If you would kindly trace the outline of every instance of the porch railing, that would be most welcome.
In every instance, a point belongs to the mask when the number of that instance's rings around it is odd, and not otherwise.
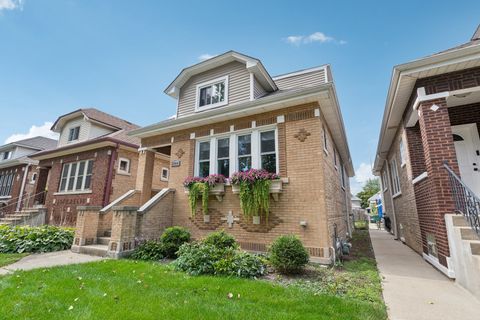
[[[472,190],[468,188],[458,175],[445,163],[444,166],[448,173],[453,196],[455,204],[455,209],[456,213],[462,214],[469,223],[471,227],[476,233],[479,238],[480,236],[480,200],[479,196],[475,194]]]

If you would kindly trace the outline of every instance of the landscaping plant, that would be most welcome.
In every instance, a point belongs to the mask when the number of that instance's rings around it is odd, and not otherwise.
[[[276,270],[282,273],[289,274],[300,272],[310,259],[307,251],[300,240],[295,235],[285,235],[277,238],[272,244],[269,249],[269,261]]]
[[[217,248],[223,249],[230,248],[237,248],[238,246],[234,237],[223,230],[215,232],[213,232],[208,235],[203,241],[204,244],[207,244],[212,245]]]
[[[191,238],[190,232],[186,229],[178,226],[167,228],[161,236],[160,240],[162,245],[164,256],[170,258],[175,258],[177,257],[176,253],[183,244],[189,242]]]
[[[204,178],[198,177],[188,177],[185,179],[183,184],[185,188],[189,190],[189,203],[191,210],[192,216],[195,216],[198,200],[202,197],[202,206],[203,214],[208,214],[208,201],[210,188],[214,186],[219,183],[225,183],[226,178],[222,175],[214,174],[208,176]]]
[[[73,243],[74,231],[72,228],[65,228],[53,226],[30,227],[28,226],[0,226],[0,253],[22,253],[51,252],[69,249]]]
[[[280,178],[277,174],[270,173],[265,170],[251,169],[244,172],[237,172],[232,175],[231,180],[232,184],[238,184],[240,187],[240,195],[239,193],[241,209],[245,217],[249,217],[264,214],[267,222],[270,208],[270,191],[271,181]]]
[[[165,258],[163,245],[160,241],[151,240],[143,243],[136,248],[130,257],[136,260],[144,260],[158,261]]]

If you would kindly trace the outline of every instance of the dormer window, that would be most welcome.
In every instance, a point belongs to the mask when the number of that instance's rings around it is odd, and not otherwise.
[[[71,141],[75,141],[79,139],[80,126],[76,126],[78,127],[70,128],[69,130],[69,134],[68,139],[69,143]]]
[[[197,96],[196,111],[200,111],[208,109],[225,105],[228,103],[228,77],[226,76],[221,78],[215,79],[208,82],[197,85]]]
[[[7,151],[3,153],[3,157],[2,158],[3,160],[7,160],[11,158],[12,152],[13,151]]]

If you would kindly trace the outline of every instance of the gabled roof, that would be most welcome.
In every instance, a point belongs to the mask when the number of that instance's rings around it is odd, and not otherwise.
[[[82,116],[91,121],[97,122],[98,124],[113,128],[118,130],[123,129],[129,130],[139,126],[127,121],[117,117],[94,108],[82,108],[74,111],[61,116],[56,120],[51,129],[52,131],[56,132],[60,132],[65,123],[72,119]]]
[[[235,61],[246,63],[246,68],[253,73],[264,88],[268,91],[273,91],[277,90],[277,86],[262,64],[260,60],[231,50],[227,52],[183,69],[171,84],[166,88],[164,92],[174,98],[178,98],[180,89],[192,76],[226,64]]]
[[[56,147],[57,145],[57,140],[39,136],[31,138],[15,141],[2,146],[0,146],[0,150],[2,150],[10,148],[14,146],[18,146],[27,148],[40,151],[52,149]]]
[[[418,79],[430,77],[476,67],[480,66],[480,26],[469,42],[463,44],[417,60],[395,66],[393,70],[384,111],[380,134],[373,169],[374,174],[379,175],[385,159],[409,101],[416,83]]]

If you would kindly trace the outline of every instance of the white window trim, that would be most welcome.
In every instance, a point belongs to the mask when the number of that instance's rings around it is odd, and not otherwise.
[[[30,179],[30,184],[35,184],[35,183],[38,178],[38,174],[35,172],[33,173],[32,174],[32,175]],[[34,178],[35,176],[35,180]]]
[[[68,128],[67,139],[67,143],[71,143],[79,141],[80,139],[81,125],[76,125]],[[75,129],[78,128],[78,137],[75,139],[70,140],[70,131]]]
[[[329,154],[328,149],[328,137],[327,132],[324,125],[322,125],[322,137],[323,149],[326,155],[328,155]]]
[[[394,170],[394,172],[390,172],[391,178],[390,176],[391,182],[392,194],[392,198],[396,198],[397,196],[401,195],[401,185],[397,161],[395,157],[394,155],[394,157],[390,159],[389,163],[391,171]],[[398,182],[398,190],[396,189],[396,185]]]
[[[383,192],[386,192],[388,189],[388,182],[389,184],[388,177],[388,173],[386,169],[385,168],[382,172],[382,176],[381,181],[382,179]]]
[[[161,175],[160,177],[161,181],[168,181],[169,179],[169,168],[163,167],[162,167],[161,171]],[[165,178],[164,179],[163,172],[166,171],[167,173],[167,177]]]
[[[229,80],[229,76],[227,75],[222,77],[221,77],[205,82],[196,85],[196,95],[195,108],[195,112],[198,112],[226,105],[228,104],[229,88],[228,84]],[[210,86],[220,82],[224,82],[225,86],[225,97],[224,101],[213,104],[202,106],[199,105],[200,101],[200,89]]]
[[[210,159],[209,174],[217,174],[217,139],[229,138],[230,145],[229,150],[230,169],[229,172],[230,176],[239,169],[237,145],[238,147],[238,136],[251,134],[251,146],[252,168],[257,169],[261,169],[260,138],[260,133],[270,131],[275,131],[275,144],[276,166],[276,173],[279,174],[279,159],[278,136],[278,130],[276,124],[275,125],[263,126],[259,128],[250,128],[233,132],[203,137],[196,140],[195,151],[195,156],[194,175],[199,176],[199,143],[210,141]]]
[[[122,175],[131,175],[130,171],[131,167],[131,163],[130,159],[125,158],[121,157],[119,157],[118,165],[117,170],[118,173]],[[122,170],[120,165],[122,161],[128,162],[127,163],[127,170]]]
[[[85,189],[86,180],[88,169],[89,164],[91,161],[93,166],[93,159],[85,159],[87,160],[82,160],[74,162],[64,163],[62,167],[58,188],[58,192],[53,194],[77,194],[92,193],[92,187],[93,167],[92,168],[90,183],[90,189]],[[76,189],[77,181],[78,177],[79,165],[81,162],[85,162],[84,171],[82,176],[83,178],[82,185],[80,189]],[[72,166],[74,164],[76,164],[74,180],[73,184],[74,190],[68,190],[68,187],[71,176]],[[68,173],[66,177],[66,181],[65,190],[61,190],[61,186],[63,175],[63,171],[66,165],[69,165],[68,169]]]
[[[405,167],[407,162],[406,155],[406,148],[403,137],[401,137],[399,144],[399,149],[401,161],[401,168]],[[403,145],[403,150],[402,148]]]

